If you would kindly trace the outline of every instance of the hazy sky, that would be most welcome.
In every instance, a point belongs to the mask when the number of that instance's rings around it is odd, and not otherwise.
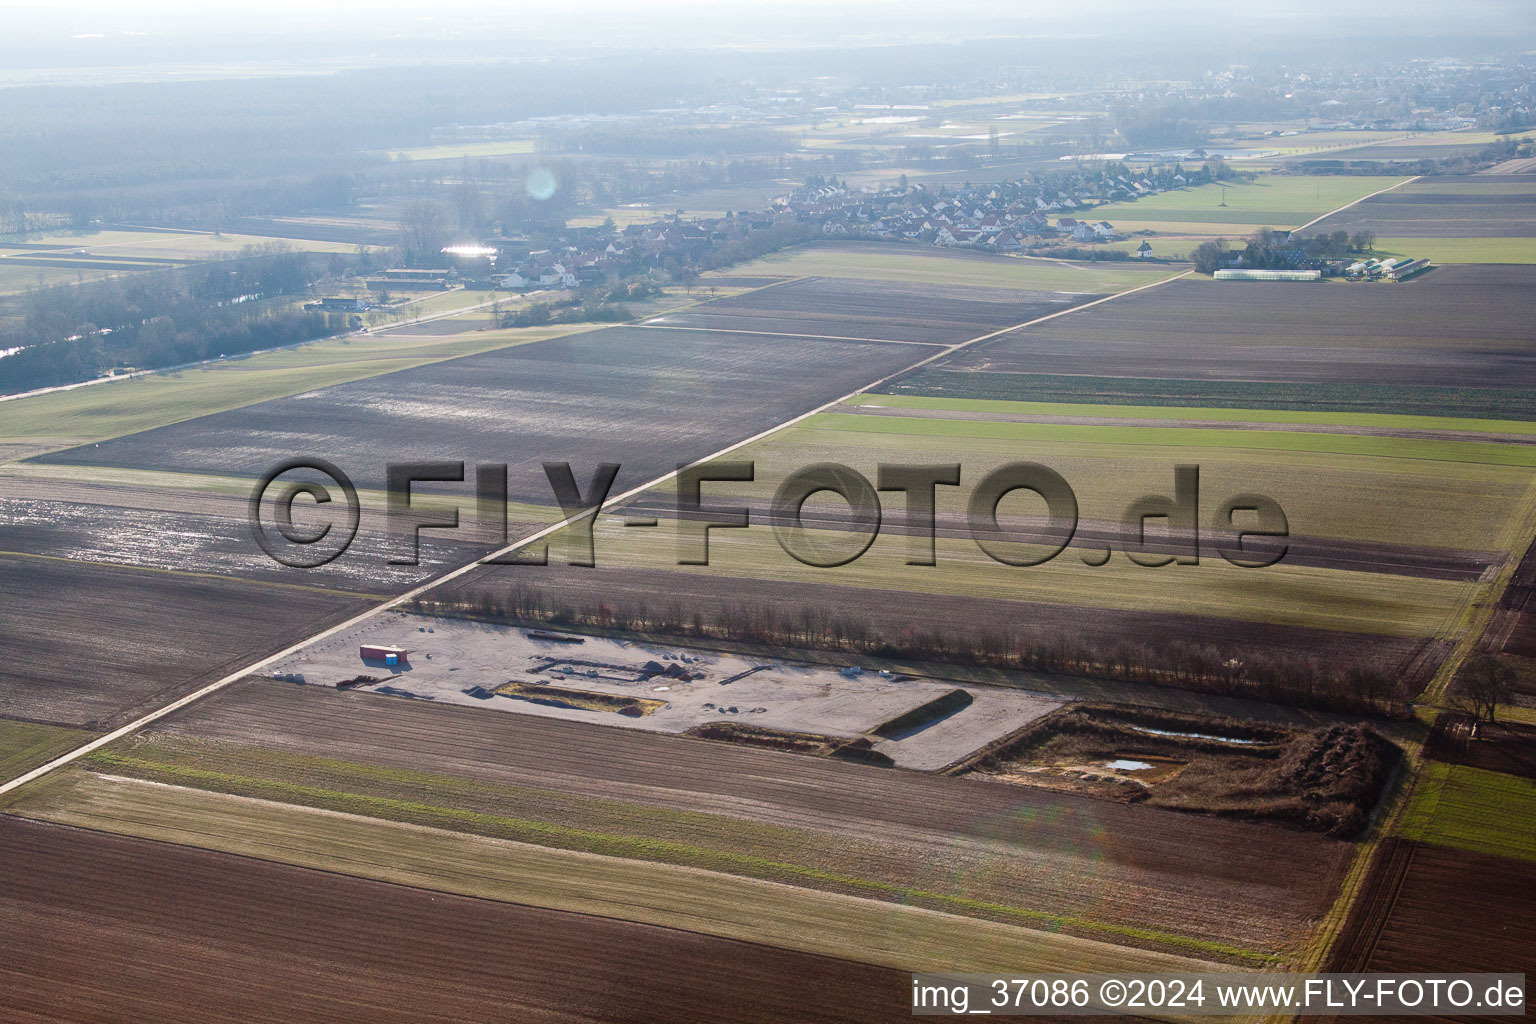
[[[439,58],[453,53],[525,56],[601,47],[772,47],[949,41],[987,36],[1120,36],[1179,45],[1193,38],[1235,38],[1371,36],[1499,35],[1525,49],[1535,45],[1536,4],[1528,0],[1397,0],[1387,3],[1328,0],[1154,0],[1005,0],[772,0],[750,3],[690,0],[542,0],[537,3],[465,0],[447,6],[402,0],[147,0],[72,2],[68,0],[0,0],[0,53],[10,68],[282,59],[286,50],[313,55],[322,45],[331,56]]]

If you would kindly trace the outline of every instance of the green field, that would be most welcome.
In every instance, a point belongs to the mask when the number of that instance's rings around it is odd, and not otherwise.
[[[1121,263],[1078,263],[1017,257],[970,258],[958,255],[942,255],[930,247],[898,248],[878,245],[862,246],[825,245],[797,249],[751,261],[730,269],[729,275],[827,276],[881,281],[966,286],[1096,292],[1109,292],[1149,284],[1183,272],[1185,268],[1137,267]]]
[[[102,279],[109,276],[172,267],[219,257],[239,255],[248,249],[280,246],[297,251],[323,253],[356,253],[356,245],[292,238],[183,231],[106,231],[57,232],[25,237],[26,242],[61,246],[58,251],[17,248],[0,239],[0,296],[22,292],[39,287]]]
[[[1425,765],[1399,830],[1403,836],[1416,841],[1505,857],[1536,860],[1536,780],[1463,766],[1430,762]]]
[[[1337,130],[1333,131],[1303,132],[1295,135],[1271,136],[1258,139],[1220,140],[1220,147],[1265,152],[1276,152],[1283,156],[1293,156],[1362,146],[1377,143],[1403,141],[1410,137],[1412,133],[1397,131],[1360,131]]]
[[[577,325],[510,329],[433,337],[390,338],[389,334],[350,336],[247,357],[228,359],[194,369],[154,374],[0,403],[0,441],[40,439],[81,443],[106,439],[241,406],[442,360],[535,341],[586,329]]]
[[[0,258],[0,296],[24,292],[37,288],[95,280],[110,276],[111,272],[80,267],[48,266],[21,264]]]
[[[754,483],[711,485],[710,501],[725,505],[743,498],[765,501],[789,472],[815,462],[845,463],[872,479],[879,462],[961,463],[963,487],[938,489],[938,514],[961,522],[968,486],[1002,463],[1023,459],[1043,463],[1062,475],[1075,491],[1081,521],[1118,522],[1131,501],[1144,494],[1169,494],[1176,465],[1200,466],[1202,530],[1215,528],[1216,509],[1228,496],[1258,491],[1282,504],[1293,536],[1517,557],[1528,541],[1516,523],[1536,484],[1536,455],[1521,444],[1353,433],[1338,417],[1296,413],[1296,426],[1337,425],[1340,431],[1069,424],[825,412],[732,454],[757,463]],[[616,520],[603,519],[595,528],[600,565],[944,595],[957,595],[1115,610],[1178,613],[1402,637],[1450,637],[1460,629],[1467,606],[1483,590],[1480,582],[1285,562],[1260,570],[1236,569],[1213,557],[1191,566],[1147,570],[1116,554],[1106,566],[1087,566],[1071,549],[1045,564],[1026,568],[996,564],[966,538],[939,536],[936,567],[906,567],[907,539],[884,531],[857,561],[835,568],[805,567],[781,550],[766,524],[713,534],[709,567],[679,567],[674,523],[640,537]],[[1046,406],[901,400],[905,408],[985,414],[1039,407],[1060,415],[1143,412],[1135,407]],[[1434,419],[1382,416],[1368,426],[1433,429]],[[1039,504],[1018,496],[1004,514],[1032,513]],[[825,528],[816,537],[830,547],[852,539]],[[887,396],[862,396],[860,404],[882,404]],[[841,501],[827,496],[825,508],[841,508]],[[1237,419],[1218,412],[1219,423]]]
[[[1445,636],[1454,630],[1475,589],[1473,584],[1280,564],[1261,570],[1238,569],[1208,557],[1198,565],[1153,570],[1130,564],[1118,555],[1101,568],[1087,567],[1071,549],[1047,564],[1022,568],[994,563],[969,540],[938,538],[936,567],[907,567],[906,538],[885,535],[854,563],[835,568],[807,568],[781,549],[767,526],[718,533],[711,537],[709,567],[677,566],[678,545],[670,528],[655,532],[655,540],[638,541],[618,525],[604,522],[595,531],[599,566],[661,570],[864,589],[874,594],[894,592],[1077,606],[1088,609],[1199,616],[1406,638]],[[837,542],[830,536],[818,539],[830,549]],[[1015,612],[998,612],[1000,624]],[[1012,551],[1021,556],[1027,549],[1016,544]]]
[[[478,159],[533,154],[536,150],[536,139],[518,139],[498,141],[454,143],[390,151],[389,155],[392,160],[406,160],[413,161],[463,158]]]
[[[280,245],[299,251],[327,253],[356,253],[357,245],[281,237],[185,231],[154,231],[106,230],[101,231],[61,232],[25,238],[29,244],[56,244],[71,252],[83,250],[90,256],[104,259],[146,257],[190,262],[220,255],[237,255],[247,248]],[[28,255],[47,256],[47,251],[31,250]],[[6,251],[4,242],[0,240],[0,252]]]
[[[866,416],[826,413],[812,421],[812,429],[896,435],[903,437],[937,437],[973,439],[1005,443],[1016,450],[1035,449],[1058,443],[1119,447],[1111,454],[1131,456],[1127,448],[1150,448],[1168,451],[1187,449],[1231,449],[1361,456],[1465,465],[1493,465],[1536,468],[1536,453],[1527,446],[1500,443],[1356,434],[1273,430],[1226,430],[1213,428],[1117,426]]]
[[[1204,185],[1172,191],[1131,202],[1111,204],[1091,210],[1093,220],[1106,219],[1123,230],[1143,226],[1176,233],[1225,230],[1246,234],[1258,227],[1293,228],[1354,201],[1408,179],[1400,177],[1368,176],[1295,176],[1265,175],[1252,182]],[[1221,206],[1224,191],[1226,206]]]
[[[860,469],[879,459],[962,463],[972,481],[1004,462],[1025,457],[1052,466],[1072,483],[1084,518],[1117,519],[1132,496],[1167,491],[1175,464],[1199,464],[1206,495],[1259,490],[1277,499],[1287,511],[1293,533],[1306,536],[1514,553],[1525,541],[1510,534],[1509,519],[1536,482],[1524,445],[1319,432],[1028,423],[825,413],[746,449],[759,463],[761,476],[819,460],[840,461]]]
[[[1498,433],[1536,434],[1536,424],[1528,421],[1303,410],[1258,410],[1220,407],[1194,407],[1015,401],[878,394],[869,393],[853,397],[845,404],[870,407],[1046,416],[1146,419],[1176,419],[1293,424],[1316,424],[1420,430],[1450,430]]]
[[[1274,411],[1317,411],[1396,415],[1408,410],[1454,420],[1461,414],[1471,420],[1536,420],[1536,391],[1416,385],[1382,385],[1359,383],[1306,383],[1203,380],[957,371],[922,367],[885,386],[900,395],[945,398],[956,394],[983,400],[1070,402],[1149,407],[1216,407],[1261,411],[1266,418]]]
[[[1391,238],[1379,238],[1374,245],[1374,256],[1426,258],[1435,263],[1495,263],[1528,264],[1536,263],[1536,238],[1524,237],[1458,238]]]
[[[0,781],[6,781],[71,749],[92,738],[94,734],[83,730],[26,722],[0,719]]]

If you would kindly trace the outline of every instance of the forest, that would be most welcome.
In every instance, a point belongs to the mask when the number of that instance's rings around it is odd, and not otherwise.
[[[37,290],[12,300],[15,316],[0,322],[0,350],[20,349],[0,360],[0,392],[11,393],[93,378],[110,370],[160,368],[302,342],[345,330],[344,317],[297,309],[296,301],[324,281],[350,270],[365,269],[370,257],[272,252],[127,277]]]

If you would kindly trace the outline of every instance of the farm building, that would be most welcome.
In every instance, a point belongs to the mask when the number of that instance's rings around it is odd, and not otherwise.
[[[373,660],[382,661],[387,665],[395,665],[404,663],[407,659],[410,651],[404,648],[390,645],[360,645],[359,650],[359,656],[366,661]]]
[[[1214,271],[1215,280],[1260,281],[1319,281],[1323,274],[1318,270],[1275,270],[1253,269],[1226,269]]]
[[[1405,258],[1399,261],[1387,270],[1387,276],[1393,280],[1401,280],[1427,269],[1430,265],[1427,258],[1409,259]]]
[[[352,297],[326,297],[320,299],[318,305],[321,310],[328,311],[364,312],[367,308],[367,299]]]

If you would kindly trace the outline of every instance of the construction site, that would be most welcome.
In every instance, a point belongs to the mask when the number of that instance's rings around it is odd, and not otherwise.
[[[638,643],[621,639],[395,612],[307,647],[275,664],[269,674],[277,680],[658,732],[685,733],[734,742],[845,757],[925,771],[949,769],[1062,706],[1062,698],[1011,688],[956,684],[848,665],[834,666]]]

